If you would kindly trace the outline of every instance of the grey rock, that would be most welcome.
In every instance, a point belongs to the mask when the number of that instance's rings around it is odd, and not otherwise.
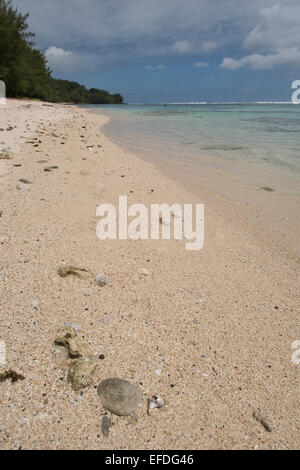
[[[111,378],[100,382],[97,392],[100,397],[103,407],[107,410],[119,416],[127,416],[133,413],[142,401],[142,394],[139,388],[132,384],[122,379],[116,378]]]
[[[109,284],[109,278],[104,275],[97,275],[96,277],[96,281],[99,286],[102,287],[107,286],[105,285]]]
[[[18,181],[25,184],[32,184],[32,182],[25,178],[22,178]]]
[[[44,168],[45,173],[46,172],[49,172],[56,169],[60,169],[59,168],[58,166],[52,166]]]
[[[102,419],[101,429],[104,436],[105,437],[109,437],[110,427],[114,425],[113,424],[111,420],[107,417],[109,416],[104,415]]]

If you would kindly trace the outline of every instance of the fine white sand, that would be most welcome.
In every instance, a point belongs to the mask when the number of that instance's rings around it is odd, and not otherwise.
[[[12,160],[0,160],[7,170],[0,178],[0,287],[0,340],[6,343],[6,364],[0,366],[0,374],[12,370],[24,376],[24,380],[0,382],[0,447],[5,449],[294,449],[300,446],[297,425],[299,366],[292,363],[292,343],[299,338],[298,260],[278,247],[261,231],[246,221],[231,205],[210,193],[189,193],[184,187],[163,175],[152,165],[121,149],[102,135],[100,128],[108,118],[94,115],[75,107],[13,100],[0,108],[0,149],[10,148]],[[96,207],[102,203],[118,204],[119,195],[127,195],[129,203],[200,203],[205,203],[205,246],[201,251],[187,252],[184,241],[140,241],[99,240],[96,236]],[[66,379],[66,366],[60,366],[53,359],[53,342],[57,331],[65,322],[79,324],[80,334],[96,358],[103,354],[92,386],[76,393]],[[101,433],[102,418],[105,412],[95,389],[101,379],[120,377],[140,387],[143,393],[143,403],[131,418],[107,414],[113,423],[108,438]],[[64,261],[110,277],[110,285],[100,288],[92,277],[58,276],[57,269]],[[149,416],[147,412],[147,398],[158,393],[166,400],[166,406]],[[150,276],[139,276],[139,269],[147,269]],[[43,169],[50,166],[60,167],[48,173]],[[253,415],[262,417],[270,431]],[[25,184],[18,181],[24,178],[33,184]]]

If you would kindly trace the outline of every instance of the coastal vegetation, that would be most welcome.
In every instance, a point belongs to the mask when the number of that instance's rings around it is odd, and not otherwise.
[[[89,90],[84,86],[74,81],[63,80],[52,77],[52,73],[47,64],[47,60],[45,54],[36,47],[33,39],[35,35],[28,31],[28,26],[27,21],[29,14],[23,14],[13,7],[11,0],[0,0],[0,80],[4,81],[6,85],[6,93],[8,97],[29,98],[53,102],[85,103],[90,104],[119,104],[123,102],[123,97],[119,94],[110,94],[108,91],[95,88]]]

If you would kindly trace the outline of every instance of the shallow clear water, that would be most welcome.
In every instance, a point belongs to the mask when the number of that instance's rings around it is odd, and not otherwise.
[[[108,115],[111,119],[102,129],[106,135],[123,148],[133,151],[137,155],[152,162],[169,176],[187,185],[189,189],[203,195],[203,190],[208,191],[230,202],[236,210],[251,222],[267,231],[277,239],[284,247],[300,254],[300,245],[299,241],[300,225],[300,106],[289,104],[199,104],[195,105],[144,105],[98,106],[90,107],[93,112]]]
[[[223,158],[226,167],[226,161],[255,163],[266,162],[285,171],[300,174],[300,106],[289,104],[205,104],[199,105],[129,105],[102,107],[93,107],[94,112],[98,109],[101,114],[106,114],[112,118],[105,128],[105,132],[124,146],[138,153],[154,154],[158,152],[168,158],[179,160],[188,156],[197,157],[199,163],[219,165]]]

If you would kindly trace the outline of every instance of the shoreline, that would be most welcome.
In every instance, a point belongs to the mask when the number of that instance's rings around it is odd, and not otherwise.
[[[13,369],[24,375],[24,381],[1,383],[0,448],[103,449],[296,449],[298,445],[296,425],[299,398],[297,394],[297,367],[291,362],[291,344],[297,337],[299,301],[297,297],[298,264],[224,202],[202,191],[202,200],[163,174],[153,165],[122,149],[105,137],[100,129],[107,118],[72,106],[33,104],[26,108],[17,102],[8,119],[19,121],[17,130],[0,132],[0,141],[24,140],[22,147],[12,145],[12,159],[4,161],[9,173],[0,179],[1,241],[1,339],[6,342],[7,362],[0,370]],[[119,195],[127,195],[130,203],[205,203],[205,247],[199,252],[185,252],[183,241],[148,241],[97,240],[96,235],[96,207],[103,202],[117,205]],[[66,367],[59,366],[53,361],[52,350],[56,332],[64,322],[78,324],[96,358],[103,354],[92,385],[78,394],[65,379]],[[134,418],[122,418],[109,414],[113,424],[108,438],[101,434],[101,421],[104,410],[94,387],[102,378],[121,377],[140,387],[143,394],[143,401]],[[56,271],[63,261],[109,277],[110,285],[100,288],[92,279],[60,278]],[[163,396],[167,406],[148,417],[146,399],[156,394]],[[273,431],[268,432],[252,415],[259,411],[270,424]],[[32,183],[22,190],[16,188],[24,178]],[[0,107],[1,127],[5,118],[8,114]],[[140,269],[147,269],[149,276],[140,279]],[[50,166],[59,167],[49,171],[43,171]]]
[[[167,150],[167,146],[160,140],[155,140],[155,134],[151,135],[154,140],[150,140],[151,133],[142,134],[138,137],[132,134],[131,126],[126,127],[121,119],[117,117],[120,122],[115,125],[113,121],[114,116],[109,116],[112,121],[105,124],[102,130],[106,137],[114,141],[123,149],[133,153],[141,159],[157,166],[163,174],[197,195],[209,194],[213,197],[222,199],[253,225],[264,232],[275,243],[292,256],[296,256],[300,260],[299,236],[300,222],[298,211],[300,200],[300,194],[298,188],[298,179],[288,172],[279,171],[277,167],[260,166],[261,162],[257,161],[252,163],[239,161],[237,165],[233,162],[226,160],[226,156],[207,155],[201,150],[201,156],[182,148]],[[145,139],[145,146],[141,147],[143,141],[141,136]],[[91,112],[96,114],[95,109],[91,109]],[[121,131],[121,138],[116,134]],[[127,130],[129,138],[125,136]]]

